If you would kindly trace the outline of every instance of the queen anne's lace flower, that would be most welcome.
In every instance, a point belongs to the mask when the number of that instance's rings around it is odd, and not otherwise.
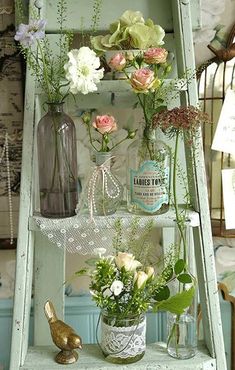
[[[79,50],[75,49],[71,50],[68,54],[69,60],[64,67],[66,74],[66,78],[70,83],[70,92],[74,94],[80,92],[84,95],[98,90],[96,84],[100,82],[100,80],[103,76],[103,68],[99,69],[100,65],[100,61],[95,52],[88,47],[81,47]]]
[[[32,20],[27,24],[20,24],[15,36],[15,40],[20,42],[22,46],[26,47],[26,48],[31,46],[37,41],[35,40],[43,39],[45,36],[45,29],[46,21],[41,19],[42,20]]]

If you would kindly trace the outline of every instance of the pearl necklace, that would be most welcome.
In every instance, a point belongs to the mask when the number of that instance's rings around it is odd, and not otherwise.
[[[12,203],[11,185],[10,170],[9,151],[8,137],[8,133],[6,132],[5,136],[5,140],[2,151],[0,157],[0,165],[2,162],[5,154],[6,161],[7,177],[7,186],[8,198],[9,212],[10,232],[10,243],[12,246],[13,242],[13,217],[12,208],[13,210]]]
[[[116,181],[115,178],[109,170],[105,165],[108,160],[109,162],[112,157],[111,157],[102,164],[96,167],[93,172],[88,184],[88,206],[91,220],[93,220],[93,212],[97,213],[96,201],[95,197],[97,181],[99,174],[101,173],[103,184],[102,188],[103,192],[103,196],[105,193],[109,199],[115,199],[119,197],[120,193],[120,189],[119,185]],[[108,180],[113,184],[113,189],[112,193],[109,191]]]

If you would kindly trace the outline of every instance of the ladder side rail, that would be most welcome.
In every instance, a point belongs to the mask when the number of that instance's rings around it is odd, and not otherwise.
[[[32,216],[33,176],[32,177],[33,158],[34,126],[33,128],[34,116],[34,79],[29,70],[27,68],[26,79],[26,89],[24,114],[23,139],[21,180],[19,220],[17,250],[17,257],[14,302],[12,332],[11,353],[10,370],[16,370],[24,361],[28,345],[28,332],[31,304],[31,295],[33,264],[33,253],[34,237],[33,232],[29,232],[28,225],[29,216]]]
[[[213,251],[213,246],[207,190],[206,175],[205,170],[201,132],[200,132],[191,149],[196,148],[195,153],[186,146],[186,152],[187,170],[193,167],[193,177],[192,171],[188,171],[188,175],[190,192],[193,195],[192,200],[194,208],[199,211],[200,223],[200,227],[194,229],[195,256],[197,261],[198,278],[199,282],[201,302],[203,314],[203,321],[205,340],[211,355],[216,357],[217,365],[217,370],[225,370],[226,366],[220,310]],[[178,0],[176,4],[173,0],[172,2],[174,9],[174,14],[177,14],[177,31],[181,37],[178,37],[182,56],[180,63],[185,72],[190,67],[195,69],[194,53],[193,49],[192,34],[186,31],[191,28],[191,20],[189,6],[189,2],[184,0]],[[187,95],[183,97],[183,104],[197,105],[198,101],[197,96],[197,88],[195,78],[193,78],[189,81]],[[198,243],[201,248],[197,247]]]

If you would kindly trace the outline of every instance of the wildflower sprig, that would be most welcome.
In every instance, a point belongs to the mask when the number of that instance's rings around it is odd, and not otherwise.
[[[65,24],[67,17],[67,4],[66,0],[58,0],[57,5],[57,20],[59,32],[57,44],[57,53],[53,54],[48,35],[45,34],[46,20],[39,18],[40,12],[35,10],[31,11],[31,17],[28,24],[20,23],[14,39],[19,42],[19,47],[32,73],[44,92],[48,103],[61,103],[69,93],[76,94],[79,92],[86,94],[97,90],[97,84],[103,76],[103,70],[100,66],[100,61],[95,52],[87,47],[83,47],[78,50],[76,49],[70,50],[71,43],[73,36],[72,32],[65,29]],[[17,5],[19,17],[23,17],[22,12],[22,5]],[[22,2],[18,0],[17,3]]]
[[[175,145],[173,157],[174,161],[173,165],[172,198],[172,204],[175,210],[176,222],[183,247],[183,258],[186,263],[187,259],[187,248],[185,236],[185,232],[187,221],[187,211],[190,204],[190,200],[188,186],[189,185],[184,176],[180,164],[179,166],[178,157],[179,143],[180,137],[184,138],[186,145],[190,145],[194,154],[195,149],[194,146],[194,139],[199,135],[199,129],[202,124],[210,123],[208,115],[195,106],[179,106],[181,107],[176,107],[170,110],[164,110],[155,114],[153,118],[153,127],[155,128],[159,127],[169,138],[175,138]],[[183,181],[185,192],[184,198],[185,202],[185,208],[181,211],[179,210],[177,196],[177,178],[179,178]]]

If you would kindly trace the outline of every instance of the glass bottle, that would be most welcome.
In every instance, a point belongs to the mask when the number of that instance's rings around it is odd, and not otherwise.
[[[196,269],[193,243],[191,242],[192,230],[185,214],[185,223],[176,221],[175,232],[175,248],[178,258],[185,260],[186,270],[181,271],[190,274],[192,278],[192,283],[180,283],[177,281],[171,286],[171,290],[177,293],[183,290],[187,290],[194,286],[195,291],[194,296],[190,305],[187,309],[185,309],[183,314],[179,315],[168,313],[167,318],[168,337],[167,342],[167,351],[170,356],[179,359],[188,359],[195,356],[197,348],[197,292],[195,279],[196,273]]]
[[[40,198],[40,211],[42,216],[50,218],[60,218],[74,216],[77,203],[77,161],[76,138],[75,125],[71,118],[63,112],[63,103],[48,103],[48,111],[41,119],[38,124],[37,133],[38,155],[39,180]]]
[[[99,216],[111,215],[111,214],[115,213],[120,205],[123,198],[123,187],[121,183],[111,171],[111,160],[112,160],[110,152],[95,152],[96,166],[88,182],[87,196],[88,206],[89,211],[93,214]]]
[[[156,130],[145,129],[143,138],[135,140],[128,148],[127,161],[127,207],[129,212],[137,214],[149,214],[153,215],[162,214],[168,211],[169,207],[170,176],[171,162],[170,148],[162,141],[156,139]]]
[[[186,313],[179,315],[167,314],[168,321],[167,322],[168,330],[169,336],[168,334],[167,348],[168,354],[172,357],[179,359],[188,359],[194,357],[196,353],[197,345],[197,337],[196,333],[197,331],[197,327],[196,320],[194,316],[188,312],[184,312]]]

